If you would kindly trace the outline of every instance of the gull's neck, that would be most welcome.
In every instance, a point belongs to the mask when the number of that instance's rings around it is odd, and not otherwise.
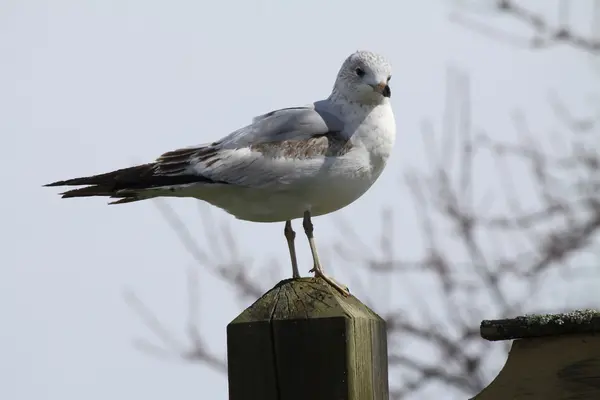
[[[336,109],[337,113],[344,121],[345,127],[344,131],[354,146],[362,148],[366,150],[369,158],[372,172],[377,176],[381,173],[392,150],[395,139],[396,129],[393,113],[389,99],[381,97],[376,103],[365,103],[354,100],[334,89],[328,99],[330,106]]]
[[[347,108],[349,107],[356,110],[361,109],[368,113],[374,109],[379,106],[383,106],[389,104],[389,100],[382,97],[380,100],[372,102],[364,102],[351,98],[345,94],[335,89],[334,89],[328,98],[328,100],[333,104]]]
[[[364,103],[348,97],[347,95],[334,89],[328,99],[329,106],[335,109],[337,114],[344,120],[345,126],[345,133],[349,135],[349,139],[356,145],[365,147],[373,157],[381,158],[384,164],[390,152],[395,139],[395,123],[393,113],[389,99],[381,97],[376,103]]]

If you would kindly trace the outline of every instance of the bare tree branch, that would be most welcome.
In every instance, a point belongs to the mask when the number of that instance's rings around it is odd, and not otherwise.
[[[463,6],[462,13],[451,13],[450,20],[481,35],[497,41],[501,41],[520,48],[541,49],[561,44],[566,44],[576,48],[596,55],[600,55],[600,38],[594,28],[599,21],[594,21],[593,29],[588,36],[575,31],[569,24],[570,1],[561,0],[557,11],[559,23],[555,26],[542,15],[532,11],[512,0],[496,0],[494,7],[497,11],[522,23],[533,31],[533,35],[528,38],[495,28],[467,16]],[[595,2],[595,7],[599,7]]]
[[[340,219],[338,225],[344,237],[332,244],[333,254],[347,264],[355,265],[351,286],[368,303],[374,303],[388,323],[391,399],[417,398],[434,384],[467,396],[478,392],[491,380],[508,349],[509,343],[490,344],[481,340],[477,328],[481,319],[522,313],[532,297],[539,293],[550,273],[560,268],[569,272],[563,279],[577,279],[576,268],[568,267],[569,261],[586,250],[597,251],[600,222],[600,111],[576,116],[556,94],[548,101],[554,113],[553,131],[547,135],[534,129],[524,109],[512,113],[513,124],[521,139],[517,143],[497,141],[472,123],[469,76],[456,67],[448,68],[445,111],[439,128],[431,119],[422,123],[423,147],[428,166],[427,170],[412,170],[404,175],[403,188],[412,198],[423,244],[420,254],[409,259],[400,254],[396,245],[402,238],[396,228],[398,215],[392,207],[384,208],[381,215],[381,233],[374,244],[356,232],[356,225]],[[569,25],[574,2],[559,1],[557,24],[511,0],[493,1],[491,10],[518,21],[531,29],[533,37],[524,37],[501,31],[456,13],[451,17],[454,21],[481,34],[529,49],[547,48],[559,44],[566,44],[579,51],[600,55],[600,0],[596,0],[595,27],[588,37]],[[232,232],[203,211],[204,231],[208,246],[202,249],[181,219],[165,203],[157,202],[160,212],[197,264],[228,284],[239,298],[246,300],[259,298],[267,288],[249,273],[249,260],[243,259]],[[178,341],[134,294],[127,294],[127,301],[163,346],[139,340],[136,347],[155,357],[201,362],[220,372],[227,371],[223,355],[212,352],[199,323],[197,277],[195,271],[188,276],[189,304],[185,343]],[[481,160],[490,161],[492,166],[486,179],[477,179]],[[377,279],[377,291],[369,290],[364,278]],[[398,305],[394,292],[407,301]],[[543,311],[528,306],[527,312]]]

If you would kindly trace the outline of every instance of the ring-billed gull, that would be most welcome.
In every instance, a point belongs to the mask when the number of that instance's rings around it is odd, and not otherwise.
[[[352,203],[367,191],[383,171],[394,144],[396,127],[390,101],[391,66],[381,55],[366,51],[357,51],[349,56],[342,64],[329,97],[307,106],[279,109],[254,118],[251,124],[236,131],[215,142],[166,152],[153,162],[97,175],[54,182],[44,186],[83,185],[87,186],[62,193],[62,198],[97,196],[104,196],[119,199],[109,204],[123,204],[160,196],[175,197],[191,197],[208,202],[243,220],[258,222],[285,222],[284,232],[289,250],[294,278],[299,277],[291,220],[303,217],[303,227],[309,242],[314,266],[312,271],[347,296],[348,290],[324,274],[315,245],[311,217],[331,213]]]

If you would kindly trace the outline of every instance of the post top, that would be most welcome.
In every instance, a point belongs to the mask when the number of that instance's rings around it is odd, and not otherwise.
[[[511,319],[485,320],[481,322],[480,331],[482,338],[493,341],[558,335],[588,333],[600,333],[600,310],[587,309],[585,310],[576,310],[571,312],[555,314],[526,315]]]
[[[323,318],[341,317],[352,319],[365,319],[382,320],[378,315],[352,295],[345,297],[320,278],[299,278],[295,279],[288,279],[281,281],[233,320],[230,324],[248,323],[262,321]]]

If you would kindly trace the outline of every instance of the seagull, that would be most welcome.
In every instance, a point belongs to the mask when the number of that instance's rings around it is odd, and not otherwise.
[[[383,56],[369,51],[356,51],[345,59],[338,73],[330,95],[309,105],[278,109],[254,118],[251,123],[214,142],[165,152],[153,162],[96,175],[58,181],[43,186],[86,186],[61,193],[62,198],[101,196],[117,199],[108,204],[125,204],[158,197],[189,197],[205,201],[224,210],[238,219],[255,222],[285,222],[284,232],[291,260],[293,278],[300,278],[295,247],[295,234],[290,221],[301,218],[313,258],[312,272],[346,296],[349,290],[324,273],[316,248],[311,217],[332,213],[352,203],[364,194],[380,176],[391,153],[395,141],[396,127],[390,100],[391,65]]]

